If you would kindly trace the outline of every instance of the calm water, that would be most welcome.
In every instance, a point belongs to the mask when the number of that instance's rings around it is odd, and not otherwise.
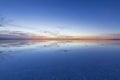
[[[0,80],[120,80],[120,41],[116,40],[117,41],[22,41],[24,40],[18,41],[13,41],[7,40],[5,41],[0,41]]]

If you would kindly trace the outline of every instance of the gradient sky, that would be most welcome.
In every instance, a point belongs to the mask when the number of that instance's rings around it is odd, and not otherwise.
[[[7,19],[11,21],[8,25],[4,27],[0,27],[0,30],[11,30],[15,31],[22,30],[20,31],[35,33],[40,34],[45,33],[49,35],[50,34],[70,35],[96,35],[101,34],[99,35],[110,34],[120,34],[120,0],[0,0],[0,14],[1,16],[5,16]]]

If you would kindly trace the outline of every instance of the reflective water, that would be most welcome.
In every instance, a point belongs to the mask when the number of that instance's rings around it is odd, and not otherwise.
[[[0,44],[0,80],[120,80],[120,41],[118,40],[103,41],[87,40],[69,41],[62,40],[60,41],[45,41],[41,40],[41,41],[34,40],[32,41],[22,40],[16,41],[18,40],[6,40],[2,41],[1,39]]]

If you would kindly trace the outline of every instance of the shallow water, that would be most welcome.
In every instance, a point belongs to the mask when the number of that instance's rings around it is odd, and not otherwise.
[[[39,41],[35,40],[31,41],[23,40],[6,40],[2,41],[1,39],[0,44],[0,80],[120,80],[120,41],[116,40],[106,41],[100,41],[84,40],[74,41],[76,40],[70,41],[64,41],[66,40],[60,41]]]

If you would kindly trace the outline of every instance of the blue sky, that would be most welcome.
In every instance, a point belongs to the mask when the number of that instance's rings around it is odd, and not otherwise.
[[[1,27],[0,30],[10,30],[17,31],[21,30],[21,31],[34,33],[41,34],[48,34],[50,33],[64,35],[85,35],[110,34],[120,34],[120,1],[118,0],[0,0],[0,15],[6,16],[6,18],[12,20],[6,27]]]

